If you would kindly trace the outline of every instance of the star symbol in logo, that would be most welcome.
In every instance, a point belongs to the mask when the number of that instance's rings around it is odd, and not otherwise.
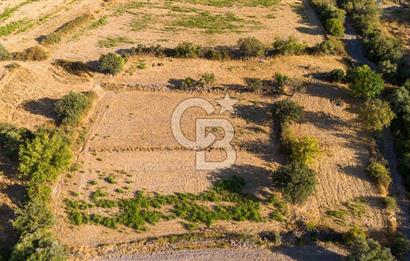
[[[230,113],[234,113],[234,109],[233,107],[237,102],[238,104],[238,100],[232,99],[229,94],[230,93],[226,92],[224,97],[225,98],[216,100],[217,103],[221,106],[220,113],[221,114],[225,112],[225,111],[229,111]]]

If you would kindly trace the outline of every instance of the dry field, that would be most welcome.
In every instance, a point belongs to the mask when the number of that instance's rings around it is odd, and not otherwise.
[[[115,76],[92,73],[86,76],[73,76],[52,63],[57,59],[96,61],[101,54],[142,44],[160,44],[169,48],[186,41],[208,46],[234,46],[239,38],[253,35],[268,45],[277,37],[293,36],[311,46],[324,40],[323,30],[313,11],[304,0],[282,0],[276,6],[254,6],[251,0],[227,1],[217,6],[208,0],[138,1],[84,1],[78,0],[34,1],[0,1],[0,14],[10,7],[16,7],[10,15],[0,17],[0,41],[10,51],[19,51],[37,44],[41,37],[57,30],[66,23],[82,15],[89,14],[93,19],[64,35],[61,42],[47,47],[51,55],[49,60],[41,62],[18,62],[19,68],[6,68],[9,62],[0,62],[0,121],[35,130],[41,126],[53,126],[56,118],[52,108],[56,100],[71,91],[97,90],[99,102],[81,129],[82,143],[76,157],[81,169],[63,177],[55,190],[54,211],[56,215],[55,233],[60,241],[79,253],[86,253],[88,249],[101,244],[121,243],[158,236],[187,233],[187,229],[179,219],[163,220],[155,225],[147,225],[147,231],[138,231],[122,226],[116,229],[90,224],[75,226],[68,221],[64,200],[76,198],[89,202],[90,195],[98,188],[106,192],[111,199],[130,198],[139,190],[165,194],[182,193],[199,193],[210,188],[213,181],[222,176],[234,173],[243,177],[246,182],[244,191],[262,198],[276,191],[271,186],[272,172],[286,162],[286,158],[275,135],[270,112],[272,104],[281,98],[246,92],[246,78],[258,78],[269,81],[276,71],[305,82],[303,90],[291,98],[305,108],[305,120],[291,127],[297,136],[313,136],[320,140],[322,153],[313,167],[318,174],[318,183],[314,195],[302,206],[289,206],[288,221],[292,223],[300,219],[316,224],[326,225],[343,232],[355,225],[376,231],[387,228],[387,217],[376,188],[364,171],[369,159],[368,140],[357,122],[357,101],[350,96],[346,86],[330,84],[314,79],[313,75],[345,67],[340,56],[280,56],[263,60],[240,60],[212,61],[200,59],[176,59],[145,56],[129,58],[123,72]],[[233,114],[223,114],[235,127],[234,146],[238,153],[236,164],[231,169],[215,172],[194,170],[195,153],[184,148],[175,141],[170,128],[170,116],[177,103],[191,97],[201,97],[215,103],[229,88],[231,96],[239,101]],[[0,238],[7,238],[8,222],[23,192],[10,167],[0,158],[0,170],[9,174],[0,176]],[[261,231],[285,231],[288,224],[268,219],[262,222],[217,221],[211,228],[220,231],[256,234]],[[189,93],[175,89],[175,83],[186,77],[198,78],[204,73],[214,73],[216,90],[209,93]],[[183,129],[187,136],[194,138],[194,120],[203,114],[202,110],[192,109],[183,117]],[[329,211],[342,211],[346,214],[342,219],[329,215]],[[98,209],[100,214],[112,214],[115,209]],[[265,204],[261,211],[265,218],[271,209]],[[211,157],[222,158],[220,151],[210,151]],[[106,181],[109,174],[115,178],[114,184]],[[17,27],[7,34],[11,24]]]

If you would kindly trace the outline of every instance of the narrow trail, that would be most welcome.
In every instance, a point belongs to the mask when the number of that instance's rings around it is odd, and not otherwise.
[[[390,128],[388,128],[382,133],[381,137],[378,141],[378,145],[388,163],[392,178],[392,184],[390,187],[390,192],[397,200],[399,210],[397,215],[399,226],[398,230],[409,238],[410,238],[410,230],[409,207],[409,201],[406,195],[406,190],[404,186],[402,177],[398,170],[397,157],[395,151],[392,134]],[[345,31],[344,41],[349,57],[356,63],[369,65],[372,69],[376,69],[378,67],[366,57],[361,36],[358,35],[353,27],[352,22],[348,17],[345,24],[346,33]]]

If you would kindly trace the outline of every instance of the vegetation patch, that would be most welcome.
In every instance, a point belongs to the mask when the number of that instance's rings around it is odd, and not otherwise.
[[[101,48],[109,48],[116,47],[122,44],[132,44],[133,42],[128,37],[120,36],[110,36],[112,37],[107,37],[104,39],[98,41],[98,46]]]

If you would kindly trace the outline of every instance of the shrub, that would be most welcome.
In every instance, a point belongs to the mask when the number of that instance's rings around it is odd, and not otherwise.
[[[0,60],[7,60],[11,58],[11,55],[5,47],[1,44],[0,45]]]
[[[395,38],[389,37],[382,33],[377,31],[368,36],[364,42],[366,50],[367,48],[367,53],[370,59],[377,62],[386,61],[384,60],[397,61],[402,57],[401,44],[399,40]]]
[[[272,51],[274,54],[289,55],[296,55],[303,54],[306,50],[306,45],[302,43],[300,43],[293,37],[289,37],[287,40],[283,39],[276,38],[272,45]]]
[[[391,253],[399,260],[405,260],[406,256],[410,250],[410,242],[408,238],[404,235],[400,233],[396,233],[393,237],[391,244]]]
[[[14,55],[16,60],[22,60],[27,61],[25,60],[32,61],[42,61],[48,59],[49,55],[48,51],[43,47],[39,46],[34,46],[25,50],[24,52],[20,53],[15,53]]]
[[[199,91],[209,90],[215,82],[215,75],[212,73],[204,73],[199,80],[196,80],[190,77],[185,78],[181,83],[180,89],[184,90]]]
[[[344,35],[344,20],[343,20],[336,18],[331,18],[327,20],[324,25],[325,29],[332,35],[341,37],[342,36]]]
[[[302,162],[306,164],[311,164],[320,152],[320,146],[318,142],[315,138],[309,137],[303,137],[291,142],[291,159],[294,160]]]
[[[284,93],[284,89],[285,85],[289,82],[290,78],[286,75],[279,73],[275,73],[274,77],[274,81],[276,89],[281,93]]]
[[[384,82],[381,75],[375,72],[367,65],[362,65],[364,66],[357,67],[353,69],[348,71],[348,75],[347,77],[354,95],[357,97],[369,98],[373,98],[379,95],[384,88]]]
[[[56,102],[54,110],[58,115],[63,123],[71,125],[77,124],[81,119],[85,112],[89,109],[90,105],[90,101],[88,97],[82,93],[78,93],[71,91],[70,93],[64,96]]]
[[[292,121],[296,121],[300,119],[302,115],[303,111],[303,107],[299,106],[298,104],[288,99],[287,100],[283,100],[275,103],[273,109],[273,116],[278,119],[281,124],[287,123]]]
[[[385,60],[379,63],[379,69],[380,71],[383,75],[384,76],[389,79],[395,79],[397,75],[398,69],[398,65],[395,63],[393,63],[389,60]]]
[[[368,165],[367,169],[367,173],[380,185],[387,189],[390,184],[392,180],[391,176],[389,171],[383,163],[379,162],[373,162]]]
[[[367,239],[359,238],[353,244],[352,249],[350,254],[347,258],[347,260],[352,261],[372,260],[387,261],[394,261],[395,259],[390,252],[390,250],[381,246],[377,241],[371,239]]]
[[[329,38],[318,44],[315,48],[316,53],[320,54],[329,55],[340,55],[344,53],[345,51],[343,42],[341,40],[333,38]]]
[[[19,241],[14,248],[9,261],[35,260],[38,261],[61,261],[66,259],[67,253],[63,246],[62,246],[52,237],[51,233],[45,231],[41,229],[31,233],[23,234]]]
[[[384,197],[383,200],[384,206],[389,212],[394,211],[397,209],[397,200],[395,198],[388,196],[386,197]]]
[[[279,187],[284,195],[284,198],[292,203],[301,203],[305,202],[308,197],[314,192],[315,186],[317,182],[316,179],[316,173],[310,169],[302,162],[294,161],[289,164],[282,167],[274,173],[274,184]]]
[[[265,53],[265,47],[263,43],[257,39],[253,37],[248,37],[246,38],[242,38],[238,40],[239,51],[241,56],[246,58],[257,57],[263,56]]]
[[[363,123],[366,130],[371,131],[380,131],[389,126],[391,122],[395,117],[395,115],[390,106],[388,102],[378,99],[369,100],[364,103],[361,107],[359,111],[359,117]]]
[[[120,55],[112,53],[107,53],[109,54],[102,55],[99,60],[99,67],[102,72],[112,74],[114,75],[120,73],[123,69],[125,64],[125,60]]]
[[[249,89],[250,90],[259,93],[261,92],[264,86],[264,81],[258,78],[246,78],[245,80],[246,84]]]
[[[18,168],[20,173],[19,176],[30,181],[30,182],[39,183],[50,181],[54,181],[60,172],[61,172],[68,167],[71,157],[71,152],[66,140],[58,132],[52,132],[42,129],[37,132],[32,140],[29,140],[20,146],[19,155],[20,164]]]
[[[18,128],[12,126],[7,124],[4,124],[0,123],[0,146],[2,147],[4,155],[5,155],[12,159],[17,159],[18,157],[18,153],[19,147],[27,138],[31,137],[31,132],[26,129]]]
[[[37,230],[53,225],[53,215],[49,210],[47,205],[42,201],[36,200],[32,200],[27,203],[24,207],[16,210],[16,217],[12,223],[14,228],[21,234],[29,233],[33,233]]]
[[[345,80],[346,74],[344,70],[340,69],[335,69],[330,72],[330,80],[333,82],[341,82]]]
[[[177,46],[175,49],[175,56],[181,58],[193,58],[198,57],[200,56],[202,52],[202,48],[198,45],[188,42],[184,42],[182,43],[177,45]]]

